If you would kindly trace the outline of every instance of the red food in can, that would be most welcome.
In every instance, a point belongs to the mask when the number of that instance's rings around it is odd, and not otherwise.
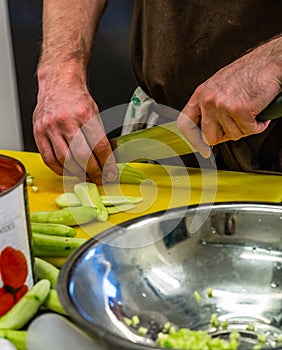
[[[15,293],[15,301],[17,302],[21,297],[25,295],[25,294],[28,290],[28,289],[27,285],[24,284],[23,286],[18,289]]]
[[[1,158],[0,167],[0,193],[8,190],[17,184],[22,178],[24,174],[24,170],[23,169],[20,165],[16,159],[3,157]]]
[[[0,259],[0,264],[2,268],[1,270],[2,280],[4,284],[15,289],[19,288],[25,283],[28,273],[28,268],[26,259],[24,254],[20,251],[8,246],[1,252]]]
[[[33,285],[33,280],[30,239],[31,233],[29,222],[28,201],[26,187],[26,174],[25,167],[16,159],[4,155],[0,155],[0,315],[4,315]]]
[[[0,316],[4,315],[4,314],[12,308],[15,303],[14,296],[10,293],[4,288],[0,288]]]

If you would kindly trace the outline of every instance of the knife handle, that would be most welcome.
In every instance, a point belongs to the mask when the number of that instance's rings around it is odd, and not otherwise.
[[[280,93],[280,94],[276,96],[272,102],[262,111],[257,115],[256,119],[259,121],[265,121],[275,119],[282,117],[282,93]]]

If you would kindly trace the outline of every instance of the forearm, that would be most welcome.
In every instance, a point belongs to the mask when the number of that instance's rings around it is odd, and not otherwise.
[[[199,85],[184,108],[177,121],[177,125],[184,135],[190,142],[202,155],[207,156],[210,152],[206,145],[213,145],[231,140],[238,140],[243,137],[263,132],[269,124],[269,121],[264,122],[260,122],[256,120],[257,115],[282,91],[282,36],[280,35],[258,46],[247,53],[230,64],[224,67],[217,72],[206,81]],[[201,124],[201,131],[194,126]],[[205,136],[206,141],[204,143],[202,135]]]
[[[271,51],[270,55],[272,55],[273,59],[273,64],[277,67],[278,75],[278,80],[281,88],[282,90],[282,33],[280,36],[274,39],[270,42],[270,47]]]
[[[269,73],[273,75],[274,79],[276,79],[282,90],[282,34],[278,36],[259,46],[249,54],[251,55],[254,54],[256,58],[263,70],[264,68],[269,71]]]
[[[86,79],[86,71],[94,37],[101,17],[107,4],[107,0],[85,0],[81,1],[73,0],[45,0],[43,7],[43,37],[41,57],[38,68],[38,74],[39,82],[45,80],[46,76],[58,79],[61,77],[66,80],[82,80]],[[85,81],[80,82],[85,84]]]

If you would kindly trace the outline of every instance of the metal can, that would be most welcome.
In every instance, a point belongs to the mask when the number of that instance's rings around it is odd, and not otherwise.
[[[31,232],[29,220],[29,215],[28,198],[26,188],[26,170],[22,163],[15,159],[4,155],[0,155],[0,316],[6,313],[34,284],[31,245]]]

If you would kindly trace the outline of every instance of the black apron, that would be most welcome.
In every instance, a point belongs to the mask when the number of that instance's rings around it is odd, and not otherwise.
[[[196,88],[220,69],[246,53],[249,50],[268,40],[282,32],[282,0],[139,0],[135,0],[132,29],[131,48],[132,63],[138,83],[145,92],[159,103],[172,107],[180,111],[185,105]],[[241,171],[272,172],[282,172],[282,119],[272,121],[266,132],[246,137],[238,141],[231,141],[218,145],[214,149],[218,168]]]

